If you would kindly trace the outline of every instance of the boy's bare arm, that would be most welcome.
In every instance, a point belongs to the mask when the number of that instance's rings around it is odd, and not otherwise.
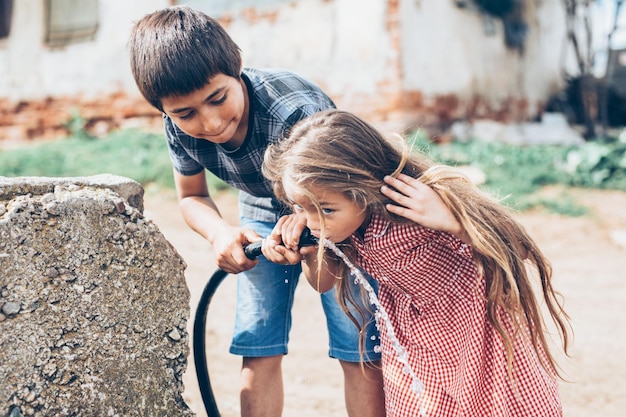
[[[256,266],[257,261],[249,259],[243,251],[243,246],[255,241],[260,240],[260,236],[250,229],[244,229],[232,225],[222,218],[218,208],[209,193],[205,173],[201,172],[191,176],[185,176],[175,171],[174,177],[179,204],[183,218],[191,228],[210,242],[215,252],[217,265],[226,272],[238,273]]]
[[[218,208],[210,196],[204,172],[191,176],[185,176],[174,171],[174,177],[178,200],[182,215],[187,224],[195,231],[212,243],[221,230],[231,227],[222,217]]]

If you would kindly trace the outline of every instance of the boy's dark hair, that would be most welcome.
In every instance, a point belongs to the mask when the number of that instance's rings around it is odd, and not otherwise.
[[[207,15],[188,6],[174,6],[148,14],[136,23],[131,32],[128,43],[132,74],[142,95],[158,110],[163,111],[161,99],[167,97],[185,95],[204,87],[211,78],[220,73],[239,79],[242,64],[240,48],[217,21]]]

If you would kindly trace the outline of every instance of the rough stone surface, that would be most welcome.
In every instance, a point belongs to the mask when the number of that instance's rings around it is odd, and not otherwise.
[[[143,190],[139,184],[126,178],[105,175],[85,178],[0,178],[0,416],[193,416],[182,397],[182,376],[186,368],[189,346],[186,325],[189,314],[189,292],[184,279],[185,263],[155,225],[142,216]]]

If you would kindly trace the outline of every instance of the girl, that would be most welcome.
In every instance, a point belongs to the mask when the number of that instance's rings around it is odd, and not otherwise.
[[[282,263],[303,262],[303,272],[313,287],[323,292],[337,285],[344,309],[352,302],[344,262],[323,246],[298,248],[299,236],[306,225],[322,241],[337,243],[348,258],[378,281],[379,303],[388,316],[389,328],[379,322],[387,416],[562,416],[555,361],[549,350],[540,301],[554,321],[562,339],[563,350],[567,353],[568,339],[567,317],[551,285],[551,266],[533,240],[503,205],[484,194],[454,169],[437,165],[420,154],[409,154],[405,146],[395,146],[371,126],[350,113],[332,110],[320,112],[296,124],[287,139],[268,148],[262,173],[273,182],[277,196],[292,206],[294,214],[281,218],[263,246],[263,254],[271,261]],[[535,299],[533,276],[538,278],[541,300]]]

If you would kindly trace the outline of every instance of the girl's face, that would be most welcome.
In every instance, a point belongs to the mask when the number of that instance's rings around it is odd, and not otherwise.
[[[187,95],[181,96],[173,96],[162,99],[163,110],[181,130],[192,137],[205,140],[222,145],[228,149],[235,149],[243,143],[247,132],[248,110],[245,81],[222,74],[217,74],[205,86]]]
[[[337,243],[341,242],[347,239],[365,223],[367,215],[366,211],[341,193],[326,190],[313,186],[308,188],[308,190],[319,204],[321,208],[324,219],[324,236],[332,242]],[[311,231],[313,235],[319,238],[321,234],[321,227],[320,216],[316,207],[308,196],[297,192],[290,193],[289,190],[285,190],[289,199],[292,203],[294,214],[306,220],[306,225]]]

